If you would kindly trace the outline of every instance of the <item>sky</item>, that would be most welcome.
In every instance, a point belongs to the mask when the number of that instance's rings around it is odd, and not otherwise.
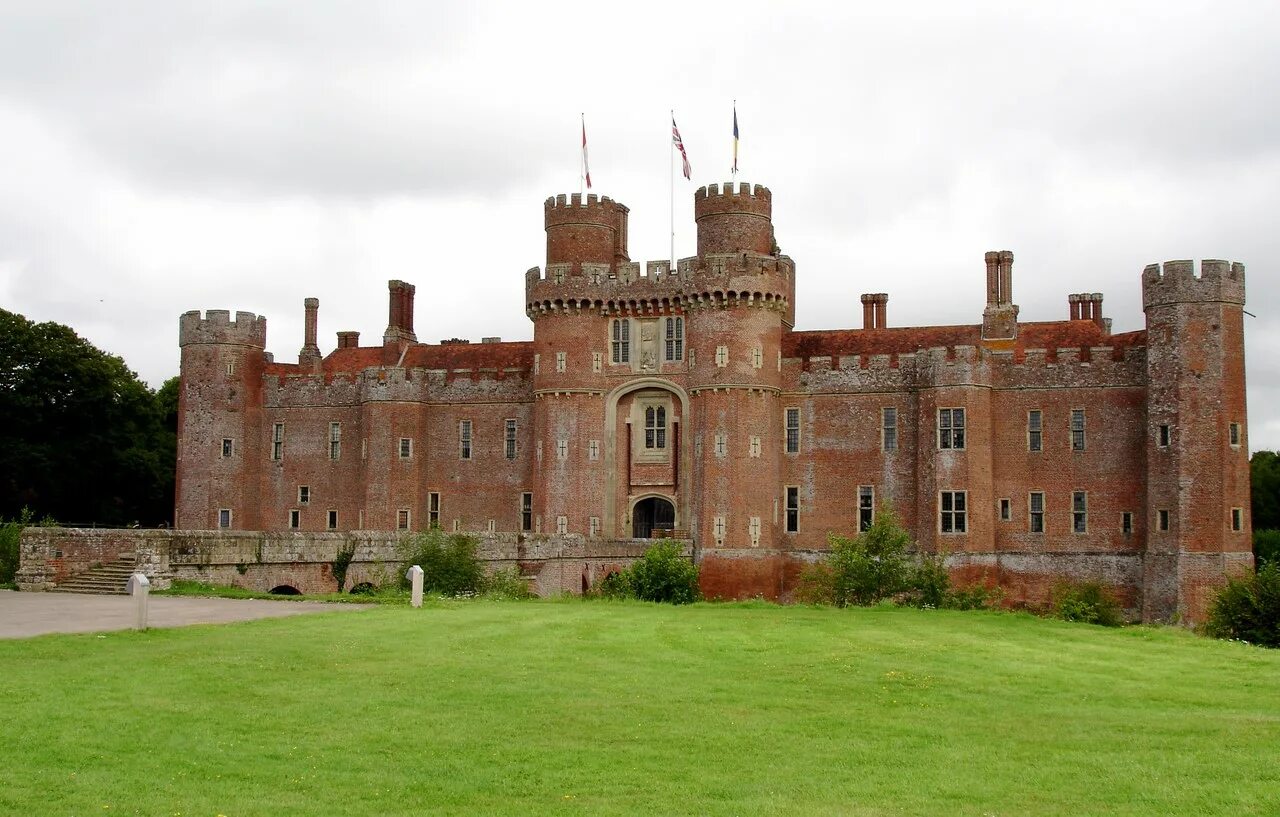
[[[666,259],[674,217],[676,256],[694,254],[693,191],[730,178],[734,100],[741,130],[739,179],[771,187],[778,244],[797,264],[797,329],[861,327],[861,292],[889,292],[889,326],[980,323],[987,249],[1014,251],[1013,297],[1026,321],[1066,319],[1068,293],[1099,291],[1117,332],[1142,328],[1140,276],[1145,264],[1180,258],[1234,260],[1247,266],[1246,339],[1251,449],[1280,449],[1280,229],[1280,5],[1259,2],[887,3],[457,3],[65,2],[5,0],[0,15],[0,304],[33,320],[66,323],[157,386],[178,371],[177,316],[191,309],[247,310],[269,317],[268,349],[281,361],[294,360],[302,343],[303,298],[318,297],[321,351],[332,351],[338,330],[360,330],[364,344],[379,342],[386,323],[386,280],[415,282],[418,339],[533,337],[523,306],[524,270],[544,263],[543,200],[580,189],[580,119],[586,116],[593,190],[629,205],[632,260]],[[673,109],[688,151],[693,181],[671,176],[670,113]]]

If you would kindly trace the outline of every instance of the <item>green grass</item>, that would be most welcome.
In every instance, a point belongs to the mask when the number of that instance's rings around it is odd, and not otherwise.
[[[1015,615],[884,608],[840,610],[746,604],[670,607],[628,603],[509,603],[436,601],[422,610],[384,606],[357,614],[306,616],[233,625],[0,642],[0,693],[9,738],[0,749],[0,813],[191,815],[563,814],[818,815],[1275,815],[1280,810],[1280,652],[1199,638],[1182,631],[1136,627],[1116,630]]]
[[[163,596],[206,597],[292,601],[319,601],[343,603],[372,604],[407,604],[408,592],[393,588],[366,594],[336,593],[285,595],[274,594],[226,585],[215,585],[203,582],[184,580],[174,580],[168,589],[151,591],[152,595]]]

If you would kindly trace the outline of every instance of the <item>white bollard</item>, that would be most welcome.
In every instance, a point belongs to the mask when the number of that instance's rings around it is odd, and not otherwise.
[[[415,608],[421,608],[423,601],[424,570],[418,565],[414,565],[407,571],[406,576],[411,582],[411,606]]]
[[[134,629],[141,630],[147,629],[147,622],[150,581],[143,573],[135,573],[130,577],[127,587],[129,594],[133,596],[135,600],[136,619]]]

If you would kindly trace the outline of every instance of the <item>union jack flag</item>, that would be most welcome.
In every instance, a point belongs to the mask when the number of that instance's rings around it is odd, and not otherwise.
[[[691,167],[677,126],[673,116],[672,121],[672,127],[673,145],[680,150],[682,158],[682,166],[683,174],[686,179],[691,180]]]

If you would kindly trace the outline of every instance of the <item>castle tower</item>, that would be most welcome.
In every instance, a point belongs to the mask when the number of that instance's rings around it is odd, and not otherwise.
[[[785,510],[779,511],[782,461],[786,454],[785,407],[781,398],[781,341],[783,332],[793,324],[794,267],[790,259],[776,254],[771,217],[771,193],[766,187],[730,183],[699,188],[695,196],[699,256],[680,265],[689,314],[689,390],[693,433],[693,502],[689,523],[701,557],[703,588],[708,595],[777,596],[780,591]]]
[[[265,359],[266,319],[249,312],[237,312],[234,322],[227,310],[210,310],[204,315],[195,310],[180,316],[179,333],[181,359],[178,419],[178,482],[176,486],[175,527],[198,530],[225,527],[250,530],[262,529],[257,488],[259,464],[268,454],[262,447],[271,443],[262,430],[262,382]]]
[[[1146,266],[1142,280],[1147,332],[1147,481],[1146,550],[1144,561],[1144,620],[1203,621],[1209,600],[1225,578],[1251,566],[1250,499],[1243,342],[1244,265],[1205,259],[1197,277],[1192,261],[1174,261]]]

